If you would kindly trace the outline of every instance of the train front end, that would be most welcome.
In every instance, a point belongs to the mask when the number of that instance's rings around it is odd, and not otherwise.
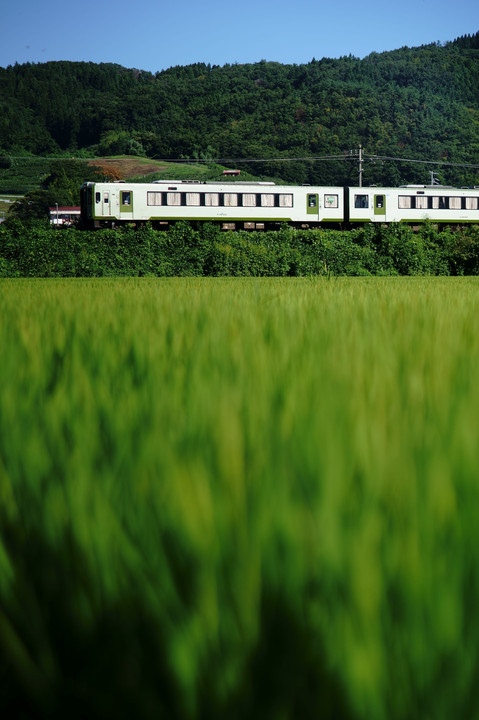
[[[95,184],[92,182],[85,182],[80,189],[80,210],[81,226],[87,228],[93,227],[93,197]]]

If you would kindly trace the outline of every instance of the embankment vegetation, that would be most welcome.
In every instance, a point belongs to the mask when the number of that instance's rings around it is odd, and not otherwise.
[[[400,224],[386,228],[370,225],[349,231],[329,230],[297,230],[287,227],[275,232],[223,232],[211,223],[196,230],[186,223],[180,223],[168,232],[157,231],[148,226],[138,229],[133,227],[87,231],[71,228],[53,229],[47,221],[25,224],[12,218],[0,226],[0,277],[88,277],[111,276],[242,276],[377,275],[479,275],[479,228],[472,226],[454,230],[437,229],[427,222],[416,233],[411,227]]]

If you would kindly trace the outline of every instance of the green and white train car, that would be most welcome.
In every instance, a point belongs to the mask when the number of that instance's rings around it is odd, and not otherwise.
[[[180,220],[199,222],[218,222],[226,229],[260,229],[276,226],[281,223],[312,226],[330,223],[341,223],[344,219],[344,191],[343,187],[279,186],[269,182],[219,183],[164,180],[151,183],[85,183],[81,189],[81,215],[85,226],[96,227],[127,222],[141,223],[148,222],[163,227]]]
[[[84,226],[94,228],[125,223],[150,223],[163,229],[180,220],[218,223],[225,229],[262,229],[278,227],[282,223],[300,227],[311,227],[334,224],[348,226],[360,223],[380,223],[384,224],[404,222],[416,225],[426,221],[454,224],[479,223],[479,188],[452,188],[440,186],[405,186],[397,188],[376,187],[300,186],[281,186],[269,182],[219,183],[164,180],[151,183],[85,183],[81,189],[81,218]]]
[[[440,186],[410,185],[397,188],[372,187],[366,188],[349,188],[347,200],[345,204],[349,223],[375,222],[386,223],[403,222],[417,224],[430,220],[435,223],[448,223],[460,225],[470,223],[479,223],[479,188],[456,188]]]

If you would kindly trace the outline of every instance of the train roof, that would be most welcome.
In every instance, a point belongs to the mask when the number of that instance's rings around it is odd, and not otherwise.
[[[159,179],[152,182],[154,184],[198,184],[221,185],[225,185],[225,182],[221,180],[208,181],[192,180]],[[276,184],[271,181],[239,181],[234,183],[234,185],[246,185],[273,186]],[[226,184],[232,184],[231,182]]]

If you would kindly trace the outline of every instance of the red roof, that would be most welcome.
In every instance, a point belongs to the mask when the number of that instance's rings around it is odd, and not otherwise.
[[[55,206],[51,207],[49,207],[50,213],[63,212],[80,212],[80,207],[66,206],[58,206],[58,208]]]

